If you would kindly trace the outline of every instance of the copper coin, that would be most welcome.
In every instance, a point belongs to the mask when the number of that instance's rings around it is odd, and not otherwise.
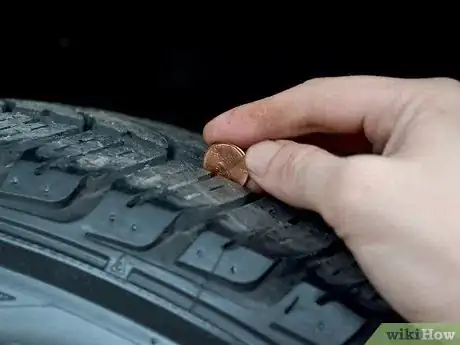
[[[244,151],[235,145],[220,143],[211,145],[205,154],[204,158],[203,167],[214,174],[218,175],[233,181],[243,186],[245,185],[248,179],[249,175],[245,162],[245,155]]]

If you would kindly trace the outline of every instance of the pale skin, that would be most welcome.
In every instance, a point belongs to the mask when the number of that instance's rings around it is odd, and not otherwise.
[[[364,76],[314,79],[278,94],[231,110],[215,118],[206,125],[203,135],[207,143],[228,142],[247,149],[246,161],[251,177],[250,189],[262,190],[293,206],[318,211],[349,247],[365,274],[380,293],[403,317],[412,322],[460,322],[460,83],[449,79],[399,79]],[[373,152],[362,151],[350,156],[339,156],[319,146],[297,143],[296,139],[312,133],[356,133],[362,132],[372,145]]]

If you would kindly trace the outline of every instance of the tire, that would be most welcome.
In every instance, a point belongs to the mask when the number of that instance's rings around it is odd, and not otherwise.
[[[343,244],[317,214],[295,210],[267,196],[253,195],[244,188],[201,169],[201,161],[206,146],[198,134],[164,124],[105,111],[32,101],[0,100],[1,189],[0,198],[0,343],[55,344],[240,344],[363,344],[380,322],[399,319],[371,286]]]

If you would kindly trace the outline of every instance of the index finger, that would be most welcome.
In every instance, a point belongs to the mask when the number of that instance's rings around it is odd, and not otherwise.
[[[366,76],[338,77],[314,79],[270,97],[237,107],[218,116],[206,125],[203,132],[204,139],[209,144],[217,142],[230,142],[245,148],[262,140],[273,139],[291,138],[312,133],[354,133],[362,131],[373,144],[380,145],[388,139],[395,122],[404,109],[411,95],[410,89],[406,85],[412,81],[404,79]]]

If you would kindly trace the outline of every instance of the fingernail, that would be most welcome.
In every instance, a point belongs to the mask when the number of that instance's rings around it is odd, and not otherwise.
[[[246,164],[249,171],[256,176],[263,176],[266,174],[268,166],[274,155],[280,150],[281,144],[271,141],[265,141],[254,145],[249,148],[246,155]]]

